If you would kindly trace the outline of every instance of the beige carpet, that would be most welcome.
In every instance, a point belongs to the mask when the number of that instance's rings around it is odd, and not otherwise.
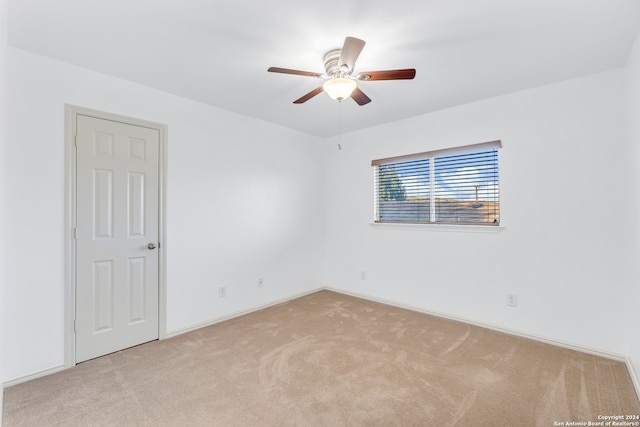
[[[323,290],[296,300],[160,342],[154,342],[86,362],[69,370],[8,388],[5,392],[4,426],[164,426],[553,426],[557,423],[598,421],[598,415],[640,414],[640,406],[625,364],[469,325],[375,303]]]

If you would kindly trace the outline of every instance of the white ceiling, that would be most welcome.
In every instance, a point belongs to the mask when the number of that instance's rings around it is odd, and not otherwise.
[[[277,0],[268,1],[214,0],[9,0],[9,45],[199,101],[318,136],[330,136],[512,92],[613,68],[624,66],[640,25],[640,0],[325,0],[321,1]],[[341,47],[345,36],[359,37],[367,42],[356,64],[355,72],[401,68],[417,68],[415,80],[359,82],[360,87],[373,101],[362,107],[349,99],[340,104],[322,93],[301,106],[291,102],[323,83],[315,78],[266,72],[269,65],[323,73],[323,56],[328,50]]]

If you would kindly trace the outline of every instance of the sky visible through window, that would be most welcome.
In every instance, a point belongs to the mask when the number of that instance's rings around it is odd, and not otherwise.
[[[497,150],[493,149],[475,153],[467,153],[460,155],[438,157],[434,159],[435,170],[434,174],[435,182],[434,188],[436,198],[466,201],[473,200],[496,200],[498,193],[498,175]],[[430,159],[421,159],[407,162],[401,162],[393,164],[396,173],[405,192],[407,200],[428,200],[430,196]]]

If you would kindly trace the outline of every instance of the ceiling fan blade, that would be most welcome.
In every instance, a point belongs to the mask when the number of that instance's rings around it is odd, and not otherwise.
[[[357,59],[365,45],[365,41],[352,37],[346,37],[341,52],[338,65],[338,68],[348,74],[352,72],[354,68]]]
[[[322,92],[323,92],[323,90],[322,86],[320,86],[298,99],[293,102],[295,104],[301,104],[307,101]]]
[[[352,93],[351,96],[352,99],[361,106],[371,102],[371,99],[365,94],[357,87],[356,87]]]
[[[392,80],[413,79],[416,74],[416,70],[412,68],[413,69],[402,69],[392,70],[376,71],[360,72],[357,77],[358,80],[366,81],[379,80]]]
[[[312,72],[296,70],[284,68],[276,67],[271,67],[266,71],[271,72],[289,74],[314,77],[322,78],[327,76],[323,75],[325,74]]]

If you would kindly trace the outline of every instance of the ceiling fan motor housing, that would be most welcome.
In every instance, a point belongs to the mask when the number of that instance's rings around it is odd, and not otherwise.
[[[342,49],[333,49],[325,54],[324,58],[325,64],[325,71],[327,76],[336,77],[343,75],[346,76],[350,75],[352,70],[342,70],[340,67],[339,60],[341,55]]]

